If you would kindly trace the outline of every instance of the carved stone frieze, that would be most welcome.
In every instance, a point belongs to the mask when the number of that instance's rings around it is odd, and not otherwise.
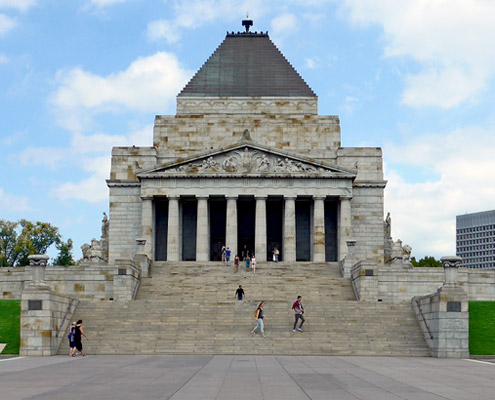
[[[285,173],[319,173],[330,172],[329,170],[315,165],[287,157],[280,156],[247,147],[209,157],[193,162],[183,164],[179,166],[167,169],[162,172],[171,173],[227,173],[244,174]]]

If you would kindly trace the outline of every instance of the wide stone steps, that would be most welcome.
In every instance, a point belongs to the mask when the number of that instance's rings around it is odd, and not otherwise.
[[[85,350],[90,354],[275,354],[283,355],[298,354],[428,356],[429,352],[410,304],[363,303],[355,301],[350,281],[340,277],[338,264],[295,263],[261,263],[255,274],[240,267],[239,272],[234,273],[232,264],[228,267],[220,263],[183,263],[177,264],[155,263],[152,268],[152,277],[142,279],[136,300],[127,302],[99,301],[81,301],[72,319],[82,319],[90,341],[84,341]],[[291,306],[298,294],[303,296],[306,321],[303,332],[292,333],[294,315]],[[265,300],[265,338],[250,333],[256,323],[253,313],[260,300]],[[235,300],[234,292],[240,283],[246,291],[246,299],[242,301]],[[60,347],[60,354],[67,354],[67,342]]]

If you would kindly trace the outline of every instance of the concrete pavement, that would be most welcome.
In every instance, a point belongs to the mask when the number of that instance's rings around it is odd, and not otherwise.
[[[400,399],[431,400],[450,399],[483,400],[495,398],[495,363],[468,360],[420,358],[302,356],[93,356],[70,358],[66,356],[39,358],[0,358],[0,399],[5,400],[32,399],[40,400],[75,399],[103,400],[108,399],[170,399],[174,400],[215,399],[249,399],[288,400],[311,399],[339,400],[356,399],[383,400]]]

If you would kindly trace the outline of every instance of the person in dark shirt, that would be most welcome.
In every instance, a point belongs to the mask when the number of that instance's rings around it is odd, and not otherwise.
[[[239,301],[244,299],[244,291],[242,287],[242,285],[239,285],[238,289],[236,290],[235,295]]]

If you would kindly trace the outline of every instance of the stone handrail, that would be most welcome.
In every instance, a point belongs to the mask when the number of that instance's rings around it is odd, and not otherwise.
[[[417,298],[412,299],[415,301],[420,315],[421,316],[426,329],[431,340],[435,339],[434,338],[432,334],[428,324],[424,315],[421,307],[420,302]]]

